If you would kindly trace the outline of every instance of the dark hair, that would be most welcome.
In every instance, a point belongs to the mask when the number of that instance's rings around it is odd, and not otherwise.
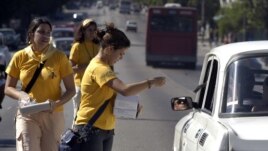
[[[51,30],[52,30],[52,26],[50,22],[47,18],[43,17],[37,17],[39,18],[34,18],[31,22],[28,29],[27,34],[26,43],[30,43],[30,34],[35,32],[38,27],[42,24],[46,24],[49,25]]]
[[[120,30],[116,28],[115,28],[113,23],[108,23],[110,24],[106,24],[106,28],[97,32],[97,35],[99,39],[101,47],[104,49],[105,48],[108,46],[113,46],[115,50],[118,49],[130,47],[130,41],[124,33]]]
[[[74,39],[74,42],[78,42],[81,43],[85,41],[85,32],[88,27],[92,25],[94,25],[96,28],[97,31],[97,24],[94,20],[90,19],[86,19],[82,21],[79,26],[77,30],[76,31]],[[98,39],[96,38],[95,37],[92,41],[97,44],[99,43]]]

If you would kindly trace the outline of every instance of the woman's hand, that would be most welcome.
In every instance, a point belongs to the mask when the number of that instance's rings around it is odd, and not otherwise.
[[[148,80],[149,84],[149,85],[153,86],[153,85],[157,87],[159,87],[163,86],[166,82],[166,81],[165,77],[156,77],[151,80]]]
[[[31,99],[29,95],[25,92],[24,91],[20,91],[19,94],[19,101],[18,99],[19,103],[18,101],[19,107],[22,107],[30,104],[31,103]]]

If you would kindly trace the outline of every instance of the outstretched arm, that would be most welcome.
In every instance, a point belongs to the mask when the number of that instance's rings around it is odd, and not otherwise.
[[[124,96],[128,96],[135,95],[147,89],[149,89],[154,86],[159,87],[163,86],[165,83],[165,77],[155,77],[155,78],[148,80],[146,80],[134,83],[129,84],[125,84],[124,82],[117,78],[110,80],[106,85],[110,87],[119,93]]]

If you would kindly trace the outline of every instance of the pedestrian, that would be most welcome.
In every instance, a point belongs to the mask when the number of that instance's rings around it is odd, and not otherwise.
[[[130,41],[122,31],[114,27],[113,23],[111,23],[106,25],[106,29],[97,31],[97,35],[100,41],[100,49],[97,55],[92,59],[90,63],[87,67],[84,75],[82,79],[81,88],[81,103],[79,109],[77,113],[77,117],[75,121],[74,130],[80,132],[96,112],[103,103],[107,100],[109,100],[109,103],[101,115],[94,124],[92,129],[88,132],[91,137],[86,142],[82,143],[82,151],[86,151],[90,150],[95,151],[111,151],[113,142],[114,131],[115,123],[115,117],[113,113],[113,105],[114,107],[116,93],[119,93],[124,96],[129,96],[138,94],[138,93],[151,88],[154,86],[159,87],[165,84],[165,77],[157,77],[150,79],[141,81],[136,83],[126,84],[117,77],[116,73],[112,70],[112,66],[121,59],[122,59],[130,45]]]
[[[29,103],[34,103],[30,100],[34,100],[38,104],[49,100],[50,109],[33,114],[22,114],[19,109],[16,116],[16,139],[17,151],[57,151],[61,135],[64,129],[64,122],[63,105],[71,99],[75,93],[75,89],[72,69],[68,59],[63,51],[55,49],[50,42],[52,27],[51,23],[45,18],[36,18],[31,21],[27,34],[27,38],[28,46],[23,49],[16,52],[13,57],[6,70],[7,78],[5,88],[5,94],[10,97],[19,101],[19,105],[25,105]],[[41,69],[40,73],[30,89],[29,86],[38,68]],[[19,80],[22,87],[20,91],[16,87]],[[61,80],[66,90],[62,92],[61,85]]]
[[[215,29],[211,28],[209,30],[209,43],[211,49],[214,42],[214,30]]]
[[[99,48],[99,43],[96,37],[97,26],[96,22],[91,19],[86,19],[81,22],[81,23],[77,30],[76,35],[75,33],[74,43],[71,49],[69,59],[72,65],[72,66],[74,73],[74,78],[76,90],[76,93],[72,100],[73,100],[74,114],[74,119],[77,111],[80,103],[81,93],[80,86],[81,88],[81,81],[84,74],[86,68],[92,58],[95,57],[98,52]]]

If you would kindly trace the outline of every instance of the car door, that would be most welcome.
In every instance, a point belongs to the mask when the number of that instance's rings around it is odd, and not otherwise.
[[[199,145],[203,145],[200,139],[206,135],[205,133],[207,125],[207,124],[213,120],[212,116],[214,97],[214,93],[217,79],[218,65],[218,61],[214,59],[214,57],[213,56],[208,58],[208,62],[205,66],[203,74],[201,75],[200,84],[204,85],[199,91],[196,96],[197,97],[196,99],[201,109],[193,114],[193,116],[191,120],[185,125],[183,130],[182,133],[182,146],[181,150],[184,151],[196,151],[200,149]]]

